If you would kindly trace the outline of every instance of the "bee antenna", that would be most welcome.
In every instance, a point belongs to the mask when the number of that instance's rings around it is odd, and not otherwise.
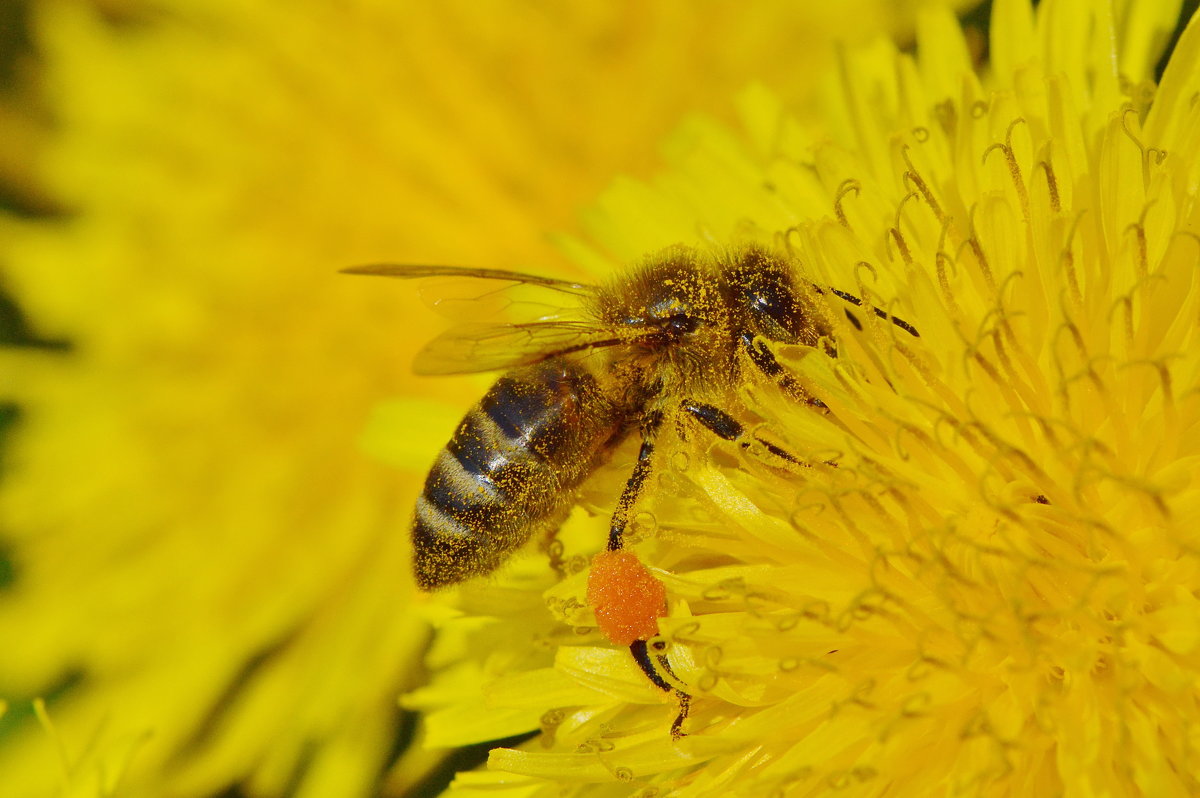
[[[920,337],[918,330],[912,325],[903,319],[899,318],[876,306],[867,305],[877,317],[888,320],[901,329],[907,332],[914,337]],[[865,304],[861,298],[843,291],[830,287],[829,291],[836,296],[853,305],[861,307]],[[813,286],[818,293],[824,293],[821,288]]]

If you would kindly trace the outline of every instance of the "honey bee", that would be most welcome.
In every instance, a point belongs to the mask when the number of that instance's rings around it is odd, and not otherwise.
[[[780,460],[801,463],[793,454],[752,434],[722,406],[747,376],[769,380],[795,399],[823,408],[773,355],[773,345],[813,346],[836,357],[828,308],[820,296],[827,291],[854,306],[867,307],[913,337],[920,335],[913,326],[847,293],[800,280],[788,257],[763,247],[746,246],[718,256],[679,246],[657,254],[605,284],[594,286],[501,270],[411,265],[374,265],[346,269],[346,273],[430,279],[435,310],[486,314],[525,306],[529,320],[477,321],[455,327],[434,340],[416,357],[415,370],[423,375],[505,371],[466,416],[432,466],[416,505],[412,529],[415,577],[421,590],[434,590],[491,573],[536,533],[556,529],[575,503],[577,489],[636,430],[642,439],[638,457],[612,513],[606,552],[593,559],[587,595],[603,633],[615,644],[627,645],[647,677],[664,691],[677,691],[682,709],[672,731],[677,736],[687,708],[687,694],[668,683],[669,663],[646,649],[665,610],[665,586],[623,548],[624,533],[655,464],[655,440],[664,425],[694,423],[721,439],[749,446],[752,437]],[[850,322],[862,326],[847,307]]]

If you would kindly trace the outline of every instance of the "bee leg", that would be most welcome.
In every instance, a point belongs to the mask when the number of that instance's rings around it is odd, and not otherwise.
[[[623,547],[623,536],[631,511],[640,496],[646,479],[650,472],[650,460],[654,449],[653,438],[662,422],[662,412],[653,411],[644,418],[642,425],[642,436],[643,440],[635,466],[618,501],[611,520],[607,549],[615,552]]]
[[[652,654],[648,642],[643,640],[637,640],[630,645],[630,651],[635,661],[650,681],[665,692],[673,692],[678,702],[679,711],[671,726],[672,739],[678,739],[686,735],[682,727],[690,712],[691,695],[675,688],[662,677],[659,667],[673,678],[677,678],[671,668],[665,655],[657,652]],[[657,660],[657,668],[654,661]]]
[[[799,383],[778,361],[767,345],[762,341],[749,335],[742,335],[742,346],[753,364],[765,375],[774,381],[788,394],[798,398],[813,407],[820,409],[827,409],[826,405],[820,400],[810,395]]]
[[[687,732],[683,731],[682,726],[690,714],[691,696],[683,691],[676,691],[676,697],[678,701],[679,710],[677,715],[671,726],[671,735],[673,740],[676,740],[687,735]]]
[[[663,677],[652,661],[648,642],[644,640],[637,640],[629,645],[631,654],[647,678],[663,691],[668,692],[674,689]],[[654,654],[662,668],[673,675],[664,655],[660,654]]]
[[[643,440],[635,466],[618,501],[612,517],[607,549],[615,552],[623,547],[623,536],[632,509],[636,504],[651,469],[651,459],[654,449],[653,439],[664,418],[660,411],[653,411],[644,418],[642,424],[642,434]],[[665,654],[657,653],[651,654],[647,640],[634,640],[629,646],[630,653],[641,670],[653,684],[666,692],[674,692],[680,708],[671,728],[672,739],[678,739],[684,735],[682,728],[690,709],[690,695],[674,687],[663,678],[662,671],[676,679]]]
[[[738,442],[743,449],[750,448],[751,442],[743,439],[745,435],[743,426],[726,412],[712,405],[690,401],[684,401],[681,406],[682,410],[697,420],[704,427],[722,439],[733,442]],[[771,454],[796,466],[811,467],[811,464],[801,459],[782,448],[756,435],[752,439],[765,447]]]

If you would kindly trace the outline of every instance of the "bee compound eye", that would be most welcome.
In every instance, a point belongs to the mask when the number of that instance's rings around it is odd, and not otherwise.
[[[761,334],[773,339],[784,340],[794,338],[803,315],[792,274],[782,265],[776,262],[744,263],[734,276],[738,299],[747,314],[751,327]]]

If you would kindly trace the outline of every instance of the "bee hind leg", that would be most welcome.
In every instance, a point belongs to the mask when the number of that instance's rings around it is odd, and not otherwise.
[[[662,412],[654,411],[647,414],[642,423],[642,445],[634,468],[618,501],[612,517],[607,548],[610,552],[622,550],[623,546],[623,537],[631,511],[639,499],[651,469],[651,460],[654,449],[653,438],[663,421]],[[690,711],[691,695],[671,685],[663,676],[663,672],[677,680],[665,654],[652,651],[646,639],[636,639],[629,646],[631,655],[646,677],[657,687],[665,692],[673,692],[678,702],[679,711],[671,727],[672,740],[685,736],[682,726]]]
[[[682,728],[690,712],[691,695],[672,686],[663,676],[664,672],[677,679],[664,653],[651,652],[651,645],[646,640],[636,640],[629,647],[634,660],[650,681],[665,692],[673,692],[678,702],[678,713],[671,726],[672,739],[678,739],[686,735]]]
[[[630,475],[614,510],[611,521],[607,547],[610,552],[623,548],[623,536],[631,511],[638,501],[651,468],[651,459],[654,449],[653,437],[662,423],[662,412],[652,411],[642,421],[642,442],[637,461]]]

